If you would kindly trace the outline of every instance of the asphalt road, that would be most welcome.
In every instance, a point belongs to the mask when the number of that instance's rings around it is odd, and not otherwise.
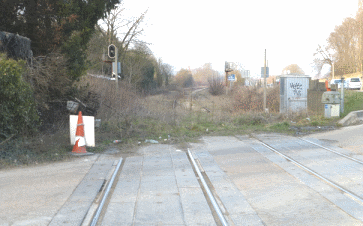
[[[357,125],[353,126],[343,127],[342,128],[332,131],[321,133],[308,135],[304,137],[310,138],[314,138],[320,140],[321,142],[328,143],[335,146],[350,150],[357,153],[358,154],[363,154],[363,125]]]

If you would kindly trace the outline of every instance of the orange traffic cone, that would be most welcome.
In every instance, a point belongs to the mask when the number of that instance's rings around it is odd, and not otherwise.
[[[72,150],[72,154],[84,154],[88,153],[86,150],[86,144],[84,136],[84,127],[81,110],[78,115],[77,127],[76,132],[75,139],[76,141],[74,146]]]

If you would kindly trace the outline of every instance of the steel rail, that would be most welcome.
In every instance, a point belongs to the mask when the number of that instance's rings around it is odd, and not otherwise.
[[[347,194],[351,197],[356,200],[358,200],[362,203],[359,204],[363,204],[363,198],[352,192],[346,189],[324,177],[319,174],[311,169],[303,165],[291,158],[283,154],[272,147],[257,139],[261,144],[274,152],[280,155],[286,159],[292,162],[296,165],[302,168],[325,182],[331,186]]]
[[[99,216],[102,210],[104,204],[106,200],[110,190],[113,184],[115,178],[118,172],[122,162],[122,158],[121,157],[112,176],[110,182],[109,182],[105,191],[105,193],[102,199],[100,204],[97,209],[95,216],[94,216],[92,221],[90,225],[91,226],[95,226],[97,224]]]
[[[205,181],[194,159],[194,158],[188,148],[188,154],[190,158],[191,159],[194,166],[205,190],[206,190],[208,196],[211,201],[212,204],[223,226],[228,226],[228,224],[221,211],[215,199]]]
[[[346,155],[333,150],[318,144],[308,140],[302,139],[304,138],[298,138],[304,141],[312,144],[322,148],[329,151],[341,156],[349,159],[358,163],[363,164],[363,161],[361,161],[359,160]]]

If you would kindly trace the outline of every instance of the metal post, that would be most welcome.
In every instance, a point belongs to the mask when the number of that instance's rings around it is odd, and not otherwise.
[[[334,70],[334,62],[332,62],[332,78],[333,80],[335,75]]]
[[[115,77],[116,83],[116,94],[118,90],[118,49],[116,46],[115,51],[115,61],[116,67],[115,65],[116,70],[115,75],[116,79]]]
[[[340,113],[343,114],[344,112],[344,77],[341,77],[341,98]]]
[[[224,72],[226,73],[225,77],[226,87],[226,95],[228,95],[228,79],[227,81],[228,75],[228,71]]]
[[[263,92],[264,90],[263,94],[264,92],[264,97],[263,102],[264,100],[263,105],[263,112],[267,111],[266,110],[266,48],[265,50],[264,65],[264,85]]]

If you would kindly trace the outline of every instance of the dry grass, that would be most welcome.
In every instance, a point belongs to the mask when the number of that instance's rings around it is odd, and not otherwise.
[[[208,135],[225,135],[246,134],[260,132],[274,132],[291,133],[290,125],[302,126],[326,124],[331,122],[317,117],[308,119],[305,114],[298,114],[291,116],[282,115],[278,113],[278,103],[279,97],[278,87],[268,89],[268,102],[269,113],[262,112],[263,95],[262,91],[245,87],[238,87],[227,95],[214,96],[210,94],[208,88],[197,92],[193,89],[177,90],[165,90],[156,95],[144,96],[137,94],[134,88],[128,84],[120,82],[118,91],[116,93],[115,82],[101,78],[87,76],[78,83],[79,89],[84,89],[83,93],[79,98],[87,105],[95,109],[94,114],[95,118],[102,120],[102,126],[96,129],[96,149],[90,150],[94,152],[101,151],[116,139],[123,141],[118,147],[128,147],[142,143],[147,139],[155,139],[162,143],[177,143],[181,144],[192,141],[201,136]],[[41,135],[36,138],[21,142],[22,146],[16,146],[20,152],[7,152],[9,156],[0,153],[0,167],[6,163],[14,164],[15,160],[24,164],[32,164],[40,161],[54,161],[63,159],[68,157],[72,147],[69,143],[69,132],[66,124],[61,131],[51,135]],[[7,149],[7,145],[1,148]]]
[[[233,96],[234,98],[233,107],[235,111],[250,112],[263,112],[263,89],[261,88],[258,89],[254,87],[239,87],[234,90]],[[271,113],[275,113],[279,112],[279,98],[280,100],[279,92],[279,86],[275,86],[267,89],[266,98],[266,106]]]
[[[89,76],[85,76],[82,80],[79,85],[82,86],[88,86],[88,90],[89,90],[96,94],[98,98],[97,100],[99,105],[95,116],[103,121],[112,121],[126,118],[134,114],[137,110],[136,108],[138,104],[139,98],[132,86],[124,82],[119,82],[118,86],[119,88],[116,93],[116,82],[111,80]]]

